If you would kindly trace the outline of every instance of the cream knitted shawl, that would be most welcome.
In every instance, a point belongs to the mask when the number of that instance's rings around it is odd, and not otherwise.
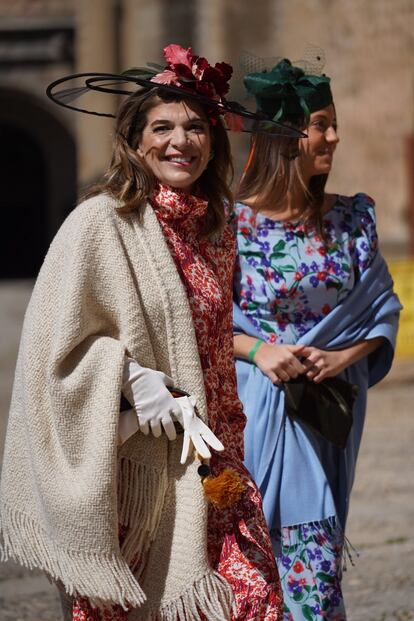
[[[158,369],[172,376],[176,385],[196,396],[201,417],[207,417],[203,378],[187,296],[152,208],[147,204],[142,225],[135,214],[120,216],[115,210],[120,204],[105,194],[83,202],[71,213],[54,239],[38,277],[26,314],[21,340],[7,434],[1,485],[1,549],[3,559],[10,557],[29,567],[39,567],[63,582],[68,593],[134,606],[130,619],[197,620],[201,610],[209,620],[229,619],[232,602],[231,587],[208,564],[206,540],[207,509],[195,461],[186,467],[180,465],[181,439],[173,443],[137,433],[129,439],[117,455],[117,435],[121,378],[125,352],[144,366]],[[129,528],[120,550],[118,539],[118,522]]]

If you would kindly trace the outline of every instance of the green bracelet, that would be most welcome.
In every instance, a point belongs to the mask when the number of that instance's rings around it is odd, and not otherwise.
[[[256,353],[258,349],[261,345],[264,342],[260,339],[258,339],[248,354],[248,361],[253,364],[253,360]]]

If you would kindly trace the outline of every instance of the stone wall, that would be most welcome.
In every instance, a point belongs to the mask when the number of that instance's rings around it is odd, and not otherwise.
[[[180,0],[179,7],[184,29],[195,49],[214,61],[228,58],[237,68],[240,51],[247,50],[262,57],[287,56],[294,60],[302,58],[307,42],[322,47],[326,55],[325,71],[332,79],[341,139],[328,189],[348,195],[363,190],[377,200],[379,228],[384,241],[395,244],[404,242],[408,236],[405,218],[408,201],[408,187],[404,148],[405,137],[414,131],[414,2],[410,0],[272,0],[257,0],[247,3],[236,0],[195,0],[186,19],[185,4]],[[75,67],[102,69],[103,60],[114,69],[161,58],[158,50],[169,40],[168,21],[165,17],[166,0],[31,0],[0,0],[0,27],[23,19],[29,24],[44,19],[72,20],[75,30]],[[65,117],[70,125],[78,122],[79,179],[82,184],[101,174],[109,157],[111,125],[95,118],[75,119],[71,113]],[[6,78],[14,83],[21,81],[27,88],[41,92],[45,83],[66,67],[43,68],[41,81],[26,67]],[[248,138],[239,137],[232,140],[238,173],[246,156]],[[0,79],[6,69],[1,68],[1,46],[0,42]],[[119,22],[112,16],[117,5]],[[171,24],[171,36],[179,30]],[[105,23],[105,28],[98,27],[98,23]]]
[[[409,0],[301,0],[276,0],[274,7],[274,28],[276,44],[273,53],[299,59],[307,42],[321,46],[326,52],[326,72],[331,78],[338,115],[340,141],[329,186],[332,191],[348,194],[364,191],[376,198],[380,234],[384,241],[395,242],[406,240],[405,211],[408,206],[408,187],[404,153],[404,138],[414,131],[414,2]]]
[[[74,12],[74,5],[76,0],[1,0],[0,5],[0,17],[3,18],[23,17],[28,18],[33,17],[60,16],[71,16]]]

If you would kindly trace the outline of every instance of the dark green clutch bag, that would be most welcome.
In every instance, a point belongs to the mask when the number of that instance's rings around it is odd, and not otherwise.
[[[326,439],[338,447],[344,450],[353,422],[352,408],[358,393],[358,387],[340,378],[328,378],[319,383],[315,383],[300,375],[297,379],[293,379],[288,382],[284,383],[285,397],[285,408],[288,415],[293,419],[303,422],[312,430],[320,434]]]

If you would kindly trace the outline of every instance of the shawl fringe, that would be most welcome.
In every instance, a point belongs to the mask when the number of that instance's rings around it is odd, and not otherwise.
[[[141,606],[146,600],[146,596],[125,561],[115,553],[111,555],[105,555],[89,552],[79,552],[58,548],[47,534],[28,516],[11,508],[4,503],[2,517],[0,545],[0,560],[4,562],[11,558],[30,569],[37,567],[43,570],[55,581],[61,581],[67,593],[73,597],[80,594],[96,602],[102,601],[119,603],[123,608]],[[32,542],[30,546],[26,545],[28,541]]]
[[[130,610],[128,617],[133,621],[201,621],[200,613],[210,621],[229,621],[232,613],[236,614],[235,604],[233,596],[229,586],[219,574],[213,572],[196,581],[183,595],[164,606],[159,610],[148,613],[146,607]],[[72,598],[60,592],[62,606],[68,610],[72,611]],[[91,602],[92,606],[98,607],[98,602]],[[105,605],[101,605],[101,609],[105,614]],[[71,611],[67,619],[71,619]]]
[[[121,554],[131,569],[139,576],[139,567],[144,568],[144,560],[156,533],[160,520],[168,484],[168,479],[165,471],[149,468],[143,463],[138,463],[126,458],[120,458],[118,462],[118,514],[120,522],[128,530],[121,546]]]
[[[229,621],[233,611],[235,614],[235,602],[231,588],[227,581],[217,572],[212,572],[207,574],[200,579],[193,583],[189,589],[176,599],[161,607],[161,609],[151,612],[147,615],[136,617],[137,621],[171,621],[201,621],[202,617],[212,621]]]

